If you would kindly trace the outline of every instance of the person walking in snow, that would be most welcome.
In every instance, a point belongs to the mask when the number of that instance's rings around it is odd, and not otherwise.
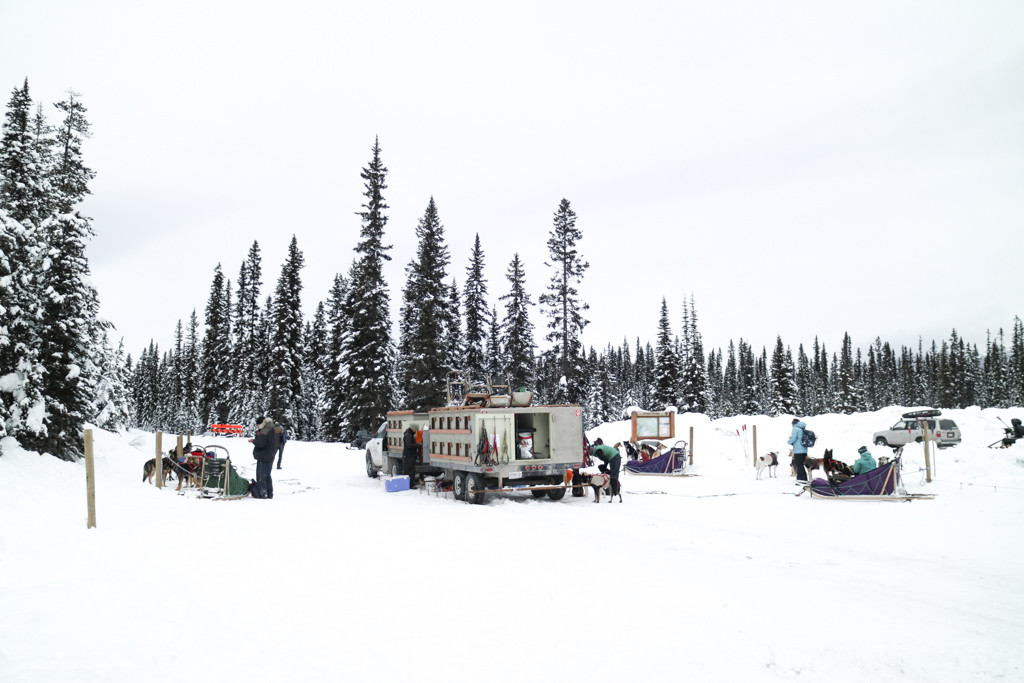
[[[601,460],[603,464],[601,468],[602,473],[606,468],[609,473],[611,478],[611,496],[619,495],[619,472],[621,464],[621,455],[618,450],[618,444],[614,447],[605,445],[601,438],[597,438],[594,443],[593,452],[593,456]]]
[[[866,446],[861,446],[858,450],[860,457],[852,466],[853,472],[857,475],[865,473],[876,469],[877,464],[871,453],[868,450]]]
[[[806,424],[795,417],[792,422],[792,433],[787,443],[792,446],[793,460],[793,466],[795,470],[798,485],[803,485],[807,484],[807,473],[804,465],[807,455],[807,447],[802,444],[803,436],[803,431],[806,426]]]
[[[275,422],[274,439],[276,446],[277,464],[276,468],[280,470],[283,457],[283,450],[285,443],[287,440],[287,432],[283,425]]]
[[[273,499],[273,484],[271,476],[276,452],[273,441],[274,421],[268,417],[257,418],[258,429],[254,437],[250,441],[254,444],[253,455],[257,462],[256,471],[257,475],[256,484],[253,488],[253,497]]]

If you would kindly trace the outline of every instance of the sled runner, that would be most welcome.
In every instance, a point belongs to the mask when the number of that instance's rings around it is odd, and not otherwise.
[[[831,483],[825,479],[815,479],[810,485],[803,487],[814,498],[829,499],[904,501],[909,500],[929,500],[934,498],[934,494],[910,494],[905,491],[899,476],[901,460],[898,456],[889,462],[869,472],[854,476],[840,483]]]

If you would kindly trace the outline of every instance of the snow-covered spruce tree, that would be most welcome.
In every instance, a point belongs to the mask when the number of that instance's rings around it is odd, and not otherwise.
[[[622,401],[618,390],[619,384],[610,367],[610,349],[594,360],[594,372],[591,377],[587,416],[590,423],[594,426],[619,419],[622,409]]]
[[[448,304],[445,308],[445,318],[442,336],[439,342],[446,348],[445,361],[446,369],[457,370],[465,367],[464,356],[464,347],[462,333],[461,298],[455,278],[453,278],[448,288]]]
[[[65,460],[76,460],[81,454],[82,434],[86,420],[96,414],[93,404],[103,348],[93,345],[101,324],[97,321],[98,295],[89,284],[90,274],[85,249],[93,234],[91,220],[80,213],[78,207],[89,191],[88,184],[96,174],[82,162],[81,143],[89,134],[89,125],[85,115],[86,109],[72,92],[68,99],[55,105],[65,116],[57,131],[49,171],[49,207],[54,214],[45,220],[42,227],[46,248],[40,280],[43,294],[40,330],[40,358],[46,370],[42,390],[47,407],[45,421],[47,435],[45,450]]]
[[[348,384],[347,367],[344,363],[343,355],[350,332],[349,323],[351,316],[347,309],[347,304],[349,300],[347,280],[340,274],[336,274],[327,300],[326,311],[327,341],[325,352],[326,356],[324,374],[325,407],[322,419],[325,440],[332,442],[341,442],[349,431],[348,424],[349,407],[344,389]],[[375,423],[371,428],[377,428]]]
[[[741,338],[738,347],[738,378],[740,403],[738,407],[739,414],[748,415],[754,415],[762,413],[758,399],[758,391],[756,361],[750,345]]]
[[[42,452],[46,448],[45,403],[43,392],[44,368],[40,360],[40,339],[38,322],[42,316],[41,284],[37,278],[44,265],[45,250],[40,225],[46,213],[47,188],[44,169],[30,123],[31,99],[26,78],[22,88],[14,88],[6,111],[0,139],[0,253],[4,254],[0,262],[0,417],[3,421],[2,431],[15,437],[26,448]]]
[[[442,340],[448,318],[448,289],[445,283],[450,256],[444,237],[444,228],[440,221],[435,200],[431,197],[415,232],[418,242],[416,257],[406,266],[406,280],[400,324],[399,365],[399,378],[406,395],[407,407],[418,411],[446,404],[445,378],[447,373],[447,349]]]
[[[385,212],[388,207],[383,198],[387,170],[381,159],[379,141],[375,140],[370,163],[363,171],[366,202],[360,215],[362,220],[361,233],[349,279],[349,303],[347,307],[351,312],[351,331],[342,359],[348,373],[348,406],[347,421],[349,430],[375,429],[393,406],[395,349],[391,336],[390,310],[388,287],[383,275],[383,261],[391,259],[387,253],[391,246],[383,243],[387,217]],[[354,432],[344,436],[350,439]]]
[[[203,428],[207,428],[214,423],[226,423],[228,416],[229,370],[232,359],[230,340],[230,301],[227,297],[226,283],[219,262],[215,269],[205,313],[205,332],[202,352],[200,410],[200,417]]]
[[[851,414],[857,411],[860,403],[860,396],[856,387],[853,359],[852,342],[848,333],[844,333],[841,355],[839,362],[836,386],[837,390],[837,411],[846,414]]]
[[[127,388],[131,381],[124,358],[124,345],[122,339],[116,351],[111,351],[109,346],[103,346],[105,353],[100,368],[95,400],[96,413],[93,419],[98,428],[110,431],[117,431],[130,424],[130,415]]]
[[[488,316],[486,360],[486,372],[494,383],[504,383],[505,379],[503,369],[507,364],[501,344],[501,333],[498,314],[496,306],[492,306]]]
[[[675,342],[670,327],[668,309],[666,300],[663,296],[658,327],[658,333],[655,352],[655,371],[654,402],[656,409],[662,410],[667,406],[678,406],[678,391],[680,374],[679,363]]]
[[[510,284],[509,293],[499,298],[505,305],[504,319],[501,328],[502,337],[501,342],[505,361],[504,372],[509,378],[513,389],[532,388],[535,384],[535,345],[533,335],[534,328],[529,316],[529,308],[534,305],[526,289],[524,268],[517,252],[508,266],[506,277]]]
[[[327,339],[326,314],[323,302],[319,302],[312,321],[305,324],[303,336],[304,345],[301,375],[301,384],[303,391],[300,397],[301,412],[298,421],[300,425],[304,425],[301,430],[306,440],[323,441],[323,427],[322,418],[324,413],[325,399],[326,376],[323,370],[326,366],[327,350]]]
[[[683,331],[682,339],[683,353],[681,368],[681,400],[685,411],[700,413],[707,413],[707,380],[702,341],[697,325],[697,315],[692,293],[688,303],[684,302]]]
[[[270,371],[267,377],[268,397],[267,414],[284,426],[293,438],[306,438],[301,422],[298,418],[299,403],[303,393],[302,378],[303,350],[303,322],[300,297],[302,286],[300,272],[304,264],[304,257],[297,245],[297,238],[293,235],[274,294],[274,306],[271,310],[271,326]]]
[[[185,432],[192,433],[197,433],[201,431],[204,425],[200,417],[200,396],[202,385],[202,344],[200,336],[197,312],[194,308],[190,316],[180,367],[182,379],[182,425]]]
[[[257,329],[261,311],[260,304],[262,281],[261,253],[258,241],[253,241],[246,258],[240,267],[236,288],[237,292],[232,320],[233,339],[232,350],[234,360],[231,367],[232,373],[229,406],[231,422],[248,425],[265,411],[265,384],[257,372],[261,364],[260,355],[264,345],[260,342],[266,331]]]
[[[720,348],[718,351],[712,350],[707,356],[707,377],[708,381],[707,392],[707,406],[706,413],[710,419],[717,419],[724,416],[722,408],[723,380],[722,354]]]
[[[567,199],[563,198],[554,216],[552,229],[547,243],[550,261],[544,264],[553,270],[547,290],[538,298],[548,318],[548,333],[545,339],[552,344],[546,354],[552,361],[553,368],[558,372],[559,380],[550,399],[553,403],[580,403],[585,397],[585,378],[583,374],[584,357],[582,351],[581,335],[589,321],[582,316],[589,306],[581,301],[577,288],[589,266],[579,253],[577,245],[583,235],[576,225],[576,215]]]
[[[465,325],[464,354],[465,369],[472,381],[480,382],[484,381],[486,372],[486,347],[488,312],[487,295],[487,280],[484,274],[485,270],[484,256],[481,247],[479,234],[477,233],[466,272],[466,282],[463,293]]]
[[[769,415],[775,416],[782,415],[793,415],[797,413],[797,389],[794,365],[791,352],[788,348],[784,347],[781,336],[777,336],[777,342],[772,356],[770,377],[771,383]]]
[[[796,384],[793,411],[793,415],[808,415],[807,387],[813,382],[811,362],[806,353],[802,344],[798,348],[798,353],[796,369]]]
[[[1024,404],[1024,323],[1019,316],[1015,316],[1011,336],[1011,345],[1009,361],[1013,377],[1008,395],[1008,399],[1012,405],[1018,406]]]

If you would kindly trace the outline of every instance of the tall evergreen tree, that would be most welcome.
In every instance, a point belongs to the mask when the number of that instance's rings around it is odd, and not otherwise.
[[[502,346],[506,363],[504,371],[508,375],[513,388],[530,387],[534,386],[535,366],[533,327],[529,315],[529,307],[534,305],[526,289],[523,266],[517,252],[508,267],[506,277],[510,284],[509,293],[499,298],[505,302],[505,316],[501,326],[502,334]]]
[[[49,207],[55,213],[43,222],[42,233],[46,239],[45,267],[39,278],[43,294],[40,327],[40,359],[45,369],[42,390],[46,404],[45,427],[47,434],[44,450],[66,460],[76,460],[81,454],[81,436],[86,420],[94,416],[93,400],[102,360],[102,348],[93,343],[105,330],[97,318],[99,304],[97,294],[89,283],[90,275],[85,249],[93,233],[90,219],[81,215],[77,207],[89,191],[88,183],[96,174],[81,161],[81,142],[90,133],[84,107],[71,92],[68,100],[55,105],[66,114],[56,135],[57,153],[48,155],[52,164],[49,173]]]
[[[379,141],[375,140],[370,163],[363,171],[366,202],[360,215],[362,220],[361,234],[349,280],[349,302],[346,308],[351,314],[351,332],[342,358],[348,373],[348,402],[347,429],[376,429],[393,404],[395,351],[391,336],[388,287],[383,275],[383,262],[391,259],[387,253],[391,247],[383,242],[387,218],[385,212],[388,207],[383,198],[387,170],[381,159]]]
[[[4,424],[0,430],[16,437],[25,448],[42,451],[46,445],[46,404],[42,386],[45,370],[40,358],[40,336],[37,322],[42,316],[41,284],[36,275],[44,270],[45,245],[40,226],[45,215],[46,190],[45,173],[30,123],[31,103],[27,78],[22,88],[15,88],[8,105],[0,139],[0,277],[0,367],[5,377],[4,388],[0,393],[0,417]]]
[[[349,412],[345,388],[348,384],[347,371],[343,356],[348,343],[350,314],[347,308],[349,297],[347,280],[340,274],[336,274],[327,300],[326,313],[326,323],[328,339],[326,351],[325,374],[325,411],[322,420],[325,440],[336,442],[343,440],[349,432],[347,421]]]
[[[265,412],[266,388],[266,379],[258,370],[267,364],[266,359],[261,357],[265,350],[262,340],[265,331],[257,327],[261,312],[260,301],[262,282],[262,257],[258,241],[253,241],[246,258],[241,265],[236,283],[237,293],[233,315],[233,352],[231,398],[230,412],[232,421],[247,424]]]
[[[771,369],[771,398],[769,414],[775,416],[796,414],[796,384],[795,371],[791,351],[783,346],[781,336],[777,336],[777,342],[772,356]]]
[[[296,438],[306,438],[305,427],[299,417],[303,393],[302,374],[304,345],[303,336],[303,321],[301,309],[301,270],[304,266],[304,257],[297,245],[297,238],[293,235],[274,294],[274,306],[271,312],[271,345],[269,357],[271,366],[268,378],[267,414],[280,423]]]
[[[219,262],[215,269],[205,313],[205,332],[201,362],[201,376],[200,419],[203,427],[215,423],[226,423],[228,416],[229,368],[232,361],[230,341],[230,301],[227,297],[226,283]]]
[[[857,411],[860,401],[860,397],[856,383],[853,359],[852,342],[849,334],[845,333],[839,362],[836,386],[838,390],[837,399],[837,408],[840,413],[851,414]]]
[[[663,297],[658,328],[657,344],[656,348],[654,401],[659,410],[667,406],[675,406],[678,402],[678,392],[680,372],[679,360],[671,331],[667,303]]]
[[[546,338],[552,345],[547,354],[557,368],[558,376],[562,378],[555,387],[554,402],[579,403],[584,398],[582,391],[586,381],[582,370],[582,344],[580,337],[588,322],[582,314],[590,307],[579,299],[578,286],[590,264],[583,260],[576,246],[583,235],[576,225],[576,215],[567,199],[562,198],[554,217],[553,226],[547,243],[550,261],[545,264],[553,270],[547,291],[540,295],[539,302],[544,307],[549,320],[548,324],[549,332]]]
[[[466,282],[463,293],[465,324],[464,351],[465,369],[473,381],[482,381],[486,372],[486,355],[487,327],[489,307],[486,300],[487,290],[484,258],[480,242],[479,234],[476,234],[467,272]]]
[[[447,369],[447,349],[441,341],[448,318],[448,289],[444,282],[451,255],[444,239],[444,228],[440,221],[436,204],[432,196],[416,230],[418,244],[416,257],[406,266],[407,278],[403,298],[399,355],[399,372],[408,405],[416,410],[445,405],[445,380]]]

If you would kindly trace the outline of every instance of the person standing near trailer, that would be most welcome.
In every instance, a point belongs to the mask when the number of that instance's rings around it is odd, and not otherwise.
[[[611,496],[619,495],[619,472],[621,464],[621,455],[618,450],[618,443],[615,447],[604,445],[602,438],[597,438],[594,443],[593,452],[593,457],[600,459],[603,463],[602,470],[607,469],[611,479]]]

